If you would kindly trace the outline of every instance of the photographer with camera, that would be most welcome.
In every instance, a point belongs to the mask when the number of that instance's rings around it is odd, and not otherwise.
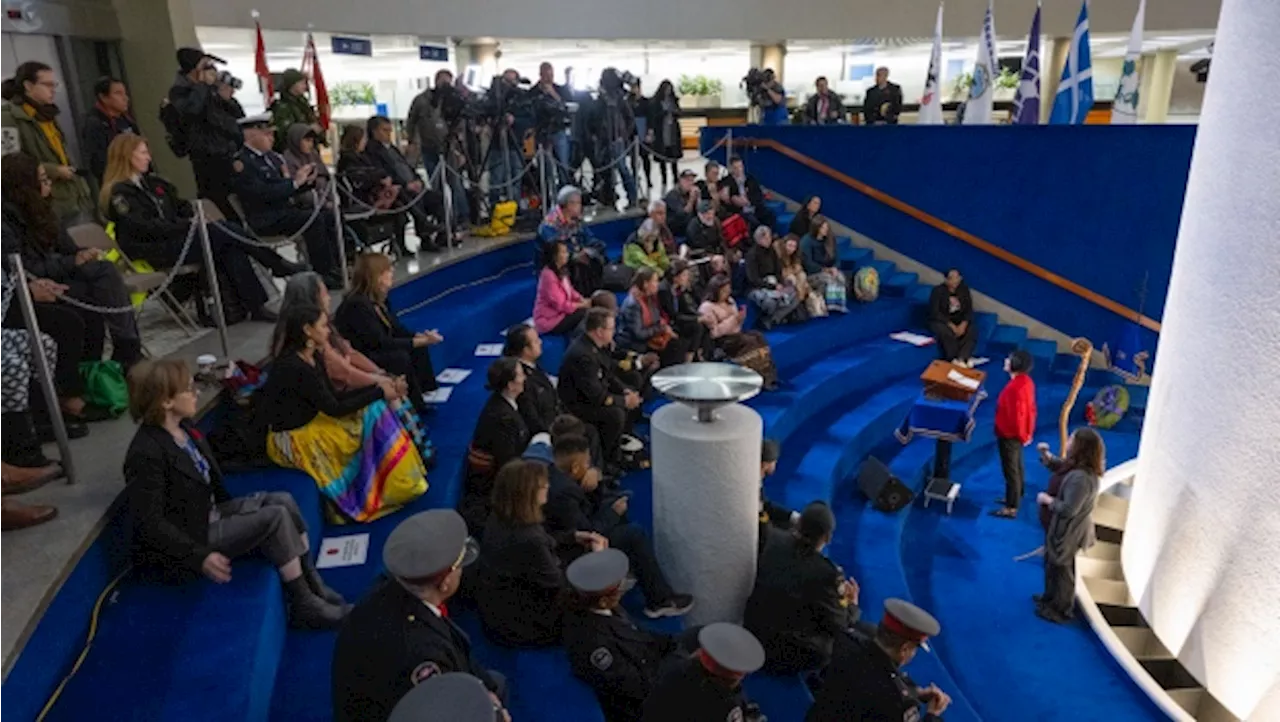
[[[773,69],[765,69],[751,68],[740,84],[746,89],[751,104],[761,109],[760,125],[784,125],[788,123],[785,92]]]
[[[489,196],[491,207],[504,199],[518,202],[520,195],[520,179],[523,166],[519,140],[520,130],[530,124],[524,104],[526,90],[519,86],[528,83],[515,69],[507,69],[492,82],[486,102],[485,113],[492,119],[488,128],[490,132],[487,168],[489,175]]]
[[[458,138],[464,127],[463,113],[465,100],[454,85],[453,72],[442,68],[435,75],[433,85],[414,98],[405,123],[405,131],[410,140],[411,150],[418,150],[427,174],[431,176],[442,161],[446,162],[445,178],[451,191],[455,228],[468,225],[470,216],[470,205],[461,179],[462,153],[452,142]]]
[[[227,71],[223,71],[218,74],[215,84],[217,93],[228,113],[238,120],[247,116],[240,103],[234,96],[242,87],[242,81]]]
[[[620,173],[630,206],[637,204],[637,191],[635,178],[627,164],[626,158],[635,129],[635,122],[627,97],[626,86],[635,83],[635,78],[628,72],[621,73],[612,67],[602,70],[596,109],[596,131],[600,145],[598,149],[599,167],[605,180],[603,187],[606,200],[613,198],[615,192],[614,172]]]
[[[558,188],[569,184],[573,181],[569,171],[570,157],[570,140],[568,127],[572,120],[568,104],[573,101],[570,89],[554,83],[554,69],[551,63],[543,62],[539,69],[539,81],[532,91],[541,93],[534,105],[539,145],[550,149],[556,160],[555,174],[548,176]]]
[[[223,59],[208,54],[197,48],[188,47],[177,50],[178,73],[160,112],[170,147],[178,157],[189,156],[197,183],[199,197],[211,199],[228,219],[237,217],[227,200],[232,178],[232,159],[242,145],[242,135],[236,112],[243,113],[237,102],[224,96],[233,92],[236,81],[230,76],[220,76],[214,63],[226,63]],[[218,83],[220,77],[233,82]]]

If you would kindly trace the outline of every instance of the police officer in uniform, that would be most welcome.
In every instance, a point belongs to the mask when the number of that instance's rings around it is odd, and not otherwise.
[[[936,619],[921,608],[900,599],[888,599],[885,603],[884,617],[873,635],[851,634],[838,639],[833,660],[827,671],[823,686],[806,718],[806,722],[843,722],[847,720],[872,720],[888,722],[938,722],[951,701],[950,697],[935,686],[919,687],[902,669],[922,646],[928,652],[927,639],[940,633],[940,626]],[[921,704],[926,705],[926,713],[921,717]]]
[[[337,637],[332,668],[334,722],[384,722],[403,695],[431,677],[451,672],[465,672],[482,681],[496,704],[501,704],[505,691],[505,677],[482,667],[473,657],[469,637],[449,619],[447,602],[460,588],[463,568],[474,561],[478,551],[467,535],[465,523],[454,510],[438,509],[414,514],[395,528],[384,546],[383,555],[386,577],[351,611]]]
[[[248,224],[259,234],[289,236],[299,231],[312,217],[312,211],[292,205],[292,197],[314,189],[315,167],[309,164],[299,169],[291,178],[286,174],[284,158],[272,150],[274,135],[271,116],[266,113],[240,119],[239,123],[244,133],[244,144],[233,158],[231,185],[243,208]],[[331,289],[342,287],[337,251],[337,230],[333,213],[322,209],[303,233],[309,261]]]
[[[701,628],[697,635],[698,649],[690,656],[665,666],[643,707],[643,722],[768,722],[756,705],[747,701],[742,688],[744,678],[761,667],[765,659],[764,650],[754,635],[738,625],[727,623],[714,623]]]
[[[771,538],[759,560],[755,585],[746,605],[744,626],[759,638],[766,652],[765,670],[775,674],[792,674],[808,671],[819,671],[829,663],[835,639],[844,634],[859,619],[858,584],[844,575],[841,569],[821,552],[830,541],[835,529],[834,515],[825,503],[813,502],[804,509],[793,533],[781,533]]]
[[[433,676],[416,686],[397,703],[388,722],[511,722],[511,717],[499,704],[495,703],[482,682],[469,674],[453,672]]]
[[[593,688],[607,722],[640,722],[642,705],[652,689],[664,659],[670,661],[678,646],[676,637],[638,628],[619,604],[627,589],[628,558],[620,549],[608,548],[579,557],[567,567],[566,577],[576,593],[564,623],[564,642],[574,674]]]
[[[789,531],[799,522],[800,513],[773,502],[766,498],[764,488],[764,481],[776,472],[781,450],[779,442],[773,439],[763,439],[761,450],[761,481],[760,498],[758,552],[763,553],[767,542],[781,531]]]

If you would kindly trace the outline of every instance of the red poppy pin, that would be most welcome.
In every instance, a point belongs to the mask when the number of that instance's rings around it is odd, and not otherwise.
[[[157,186],[155,190],[156,195],[159,196],[164,196],[165,194],[164,188],[161,186]]]

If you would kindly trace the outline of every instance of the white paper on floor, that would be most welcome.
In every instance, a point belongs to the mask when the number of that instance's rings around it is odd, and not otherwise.
[[[970,359],[970,368],[972,368],[983,365],[989,363],[990,359],[986,357],[977,357]]]
[[[362,533],[353,535],[334,537],[323,539],[316,563],[317,568],[325,568],[342,567],[362,565],[366,562],[369,543],[369,533]]]
[[[503,344],[478,344],[475,350],[475,356],[480,357],[498,357],[502,355]]]
[[[454,387],[450,386],[444,386],[423,394],[423,401],[430,404],[442,404],[448,401],[450,397]]]
[[[901,342],[908,343],[914,346],[920,347],[929,345],[935,343],[935,339],[931,337],[906,331],[890,334],[890,338]]]
[[[461,383],[471,375],[472,370],[451,367],[444,370],[438,374],[436,378],[439,383],[444,384],[454,384]]]

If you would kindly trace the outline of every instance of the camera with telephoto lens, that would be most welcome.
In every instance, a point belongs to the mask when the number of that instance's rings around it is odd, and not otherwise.
[[[464,119],[473,119],[482,116],[481,97],[474,94],[465,94],[452,84],[439,85],[435,90],[435,100],[446,123],[452,126]]]
[[[243,84],[241,80],[233,75],[228,71],[223,70],[217,75],[217,84],[224,85],[231,87],[233,90],[238,91],[241,89]]]
[[[752,67],[740,82],[740,88],[744,89],[748,96],[750,103],[755,106],[768,106],[773,104],[772,99],[768,96],[767,87],[772,79],[771,71]]]

